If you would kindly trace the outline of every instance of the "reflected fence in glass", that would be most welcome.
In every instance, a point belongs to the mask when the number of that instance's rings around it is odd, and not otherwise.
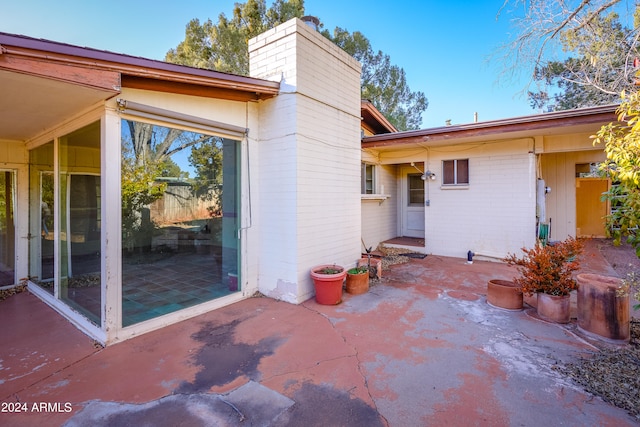
[[[135,121],[122,120],[122,131],[122,300],[123,326],[127,326],[222,297],[238,291],[238,223],[239,141]]]

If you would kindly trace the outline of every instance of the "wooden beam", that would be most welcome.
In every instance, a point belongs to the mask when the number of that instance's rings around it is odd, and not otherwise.
[[[69,83],[109,91],[115,93],[119,93],[121,88],[120,73],[111,71],[68,65],[29,58],[15,56],[5,53],[0,55],[0,69],[8,70],[20,73]]]
[[[126,75],[122,75],[122,87],[163,92],[222,99],[237,101],[252,101],[270,97],[274,95],[265,96],[264,94],[240,91],[232,89],[210,86],[199,85],[175,81],[170,81],[151,78]]]

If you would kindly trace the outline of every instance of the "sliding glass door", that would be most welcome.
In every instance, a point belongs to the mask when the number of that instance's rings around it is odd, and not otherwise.
[[[29,277],[31,281],[49,293],[54,295],[54,241],[55,231],[54,214],[56,207],[54,195],[54,143],[52,141],[29,151],[29,203],[30,207],[29,220],[30,234],[29,247]]]
[[[135,121],[122,120],[122,131],[122,299],[123,327],[238,292],[238,235],[239,141],[196,132],[192,132]]]
[[[59,298],[83,314],[96,324],[101,325],[101,220],[100,205],[101,201],[100,190],[100,122],[95,122],[60,138],[58,152],[59,166],[58,177],[59,235],[58,244]]]
[[[15,271],[15,224],[14,219],[15,197],[15,172],[13,171],[0,169],[0,287],[16,284]]]
[[[72,132],[30,151],[29,214],[30,253],[29,276],[31,281],[99,326],[101,325],[102,302],[101,281],[101,181],[100,122],[98,121]],[[57,165],[53,164],[57,157]]]

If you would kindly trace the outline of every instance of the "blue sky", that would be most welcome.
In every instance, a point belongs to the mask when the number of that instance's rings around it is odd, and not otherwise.
[[[406,1],[344,0],[305,0],[306,13],[319,17],[328,30],[337,26],[362,33],[370,40],[373,48],[390,55],[392,63],[404,68],[411,90],[424,92],[429,101],[429,107],[423,114],[423,127],[443,126],[448,118],[455,124],[472,122],[475,111],[481,121],[535,114],[523,93],[527,81],[526,77],[497,81],[503,66],[496,61],[489,62],[488,57],[510,37],[510,15],[504,12],[496,19],[504,0],[471,1],[467,0],[450,1],[436,0]],[[218,14],[232,15],[234,0],[185,0],[175,1],[153,0],[19,0],[5,2],[0,13],[0,31],[161,60],[168,50],[184,39],[185,26],[192,18],[217,20]]]

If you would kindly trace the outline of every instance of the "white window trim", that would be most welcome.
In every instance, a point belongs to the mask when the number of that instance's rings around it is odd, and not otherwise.
[[[377,195],[377,169],[375,164],[365,162],[361,162],[361,195],[366,196]],[[371,167],[372,173],[372,193],[366,193],[366,171],[367,167]]]

